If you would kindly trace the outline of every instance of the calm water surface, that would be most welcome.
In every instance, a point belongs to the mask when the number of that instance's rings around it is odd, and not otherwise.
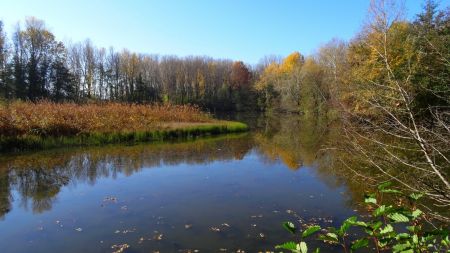
[[[360,194],[333,171],[332,158],[317,151],[333,136],[331,129],[320,122],[305,122],[293,116],[282,119],[243,119],[252,122],[253,129],[250,133],[222,136],[185,142],[128,146],[113,146],[54,150],[20,155],[3,155],[0,160],[0,252],[113,252],[118,250],[117,245],[129,244],[125,252],[224,252],[235,252],[240,249],[249,252],[272,250],[274,245],[293,239],[281,226],[281,222],[289,220],[299,225],[312,222],[326,226],[339,224],[346,217],[355,213],[356,196]]]

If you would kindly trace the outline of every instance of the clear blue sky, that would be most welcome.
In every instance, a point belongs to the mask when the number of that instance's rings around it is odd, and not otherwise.
[[[6,29],[10,31],[14,24],[28,16],[34,16],[43,20],[59,40],[82,41],[89,37],[95,45],[103,47],[112,46],[117,49],[127,48],[132,51],[144,53],[183,55],[206,55],[218,58],[228,58],[254,64],[264,55],[275,54],[284,56],[296,50],[309,55],[320,45],[335,37],[349,39],[360,29],[370,0],[190,0],[107,0],[0,0],[0,18],[4,21]],[[409,18],[421,9],[422,0],[406,0],[406,6]],[[441,0],[441,6],[448,6],[450,0]]]

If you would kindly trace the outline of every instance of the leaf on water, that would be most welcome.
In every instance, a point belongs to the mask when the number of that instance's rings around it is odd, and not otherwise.
[[[216,227],[211,227],[210,230],[214,232],[220,232],[221,231],[220,228]]]
[[[120,253],[125,252],[123,251],[131,246],[128,244],[120,244],[118,245],[112,245],[111,248],[112,249],[115,251],[112,253]]]

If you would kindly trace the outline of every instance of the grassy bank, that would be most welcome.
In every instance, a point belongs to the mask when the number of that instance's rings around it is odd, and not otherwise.
[[[195,107],[189,106],[120,104],[116,103],[80,105],[71,103],[61,104],[46,102],[33,103],[27,102],[14,102],[10,104],[0,106],[0,152],[34,149],[41,149],[65,146],[96,145],[115,143],[149,142],[179,139],[191,139],[196,137],[246,131],[247,127],[244,123],[217,120]]]

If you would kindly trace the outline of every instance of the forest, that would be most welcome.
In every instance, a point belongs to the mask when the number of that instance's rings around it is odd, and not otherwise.
[[[400,9],[393,6],[373,6],[368,15],[368,23],[351,41],[333,39],[318,48],[316,53],[308,56],[295,52],[285,58],[278,56],[266,56],[255,66],[227,59],[215,59],[204,56],[179,57],[170,55],[163,56],[131,52],[126,49],[119,51],[112,48],[98,48],[88,39],[83,42],[63,44],[47,28],[44,21],[34,17],[27,17],[24,23],[18,23],[12,34],[7,35],[0,21],[0,96],[5,100],[16,99],[34,101],[45,99],[58,102],[71,101],[82,103],[93,101],[114,101],[138,103],[169,102],[175,104],[194,104],[209,110],[277,110],[293,112],[317,112],[326,108],[343,106],[355,113],[374,114],[364,102],[390,78],[402,80],[407,90],[414,98],[413,109],[427,115],[429,107],[442,108],[449,106],[448,97],[449,10],[440,10],[436,2],[428,0],[422,12],[412,21],[406,20]]]

